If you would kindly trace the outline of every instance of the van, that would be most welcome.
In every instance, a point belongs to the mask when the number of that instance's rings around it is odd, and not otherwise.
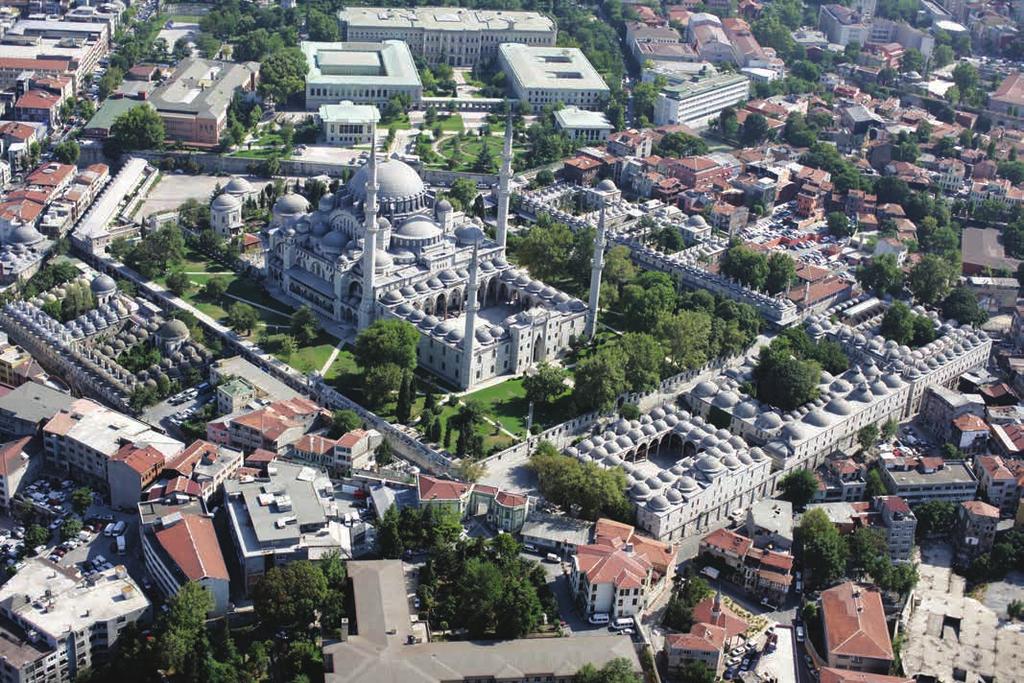
[[[632,618],[618,618],[608,627],[617,631],[621,631],[628,628],[632,628],[635,624]]]
[[[588,620],[591,624],[597,625],[601,625],[608,624],[610,620],[608,613],[595,613],[590,616]]]
[[[103,535],[106,537],[110,537],[114,535],[113,532],[115,525],[112,521],[104,526]]]
[[[120,535],[116,537],[116,543],[117,551],[119,555],[124,555],[126,551],[126,543],[124,535]]]
[[[126,528],[126,523],[123,521],[118,521],[114,526],[112,533],[115,536],[120,536],[125,532]]]
[[[805,637],[804,630],[803,626],[796,626],[795,633],[796,631],[796,637],[798,642],[803,642]]]
[[[560,563],[560,558],[557,554],[551,553],[547,553],[545,557],[545,561],[551,563]]]

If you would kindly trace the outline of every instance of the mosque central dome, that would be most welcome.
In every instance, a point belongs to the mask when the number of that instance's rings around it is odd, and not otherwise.
[[[406,163],[395,159],[377,162],[377,199],[381,202],[390,200],[394,201],[422,196],[426,191],[424,184],[416,171]],[[357,201],[364,201],[366,196],[366,185],[368,174],[368,165],[364,164],[353,176],[347,186],[352,197]]]

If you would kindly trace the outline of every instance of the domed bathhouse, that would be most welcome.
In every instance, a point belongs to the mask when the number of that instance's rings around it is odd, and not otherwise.
[[[479,220],[470,220],[444,200],[436,201],[414,168],[399,160],[370,158],[337,192],[325,195],[313,208],[298,194],[285,194],[276,201],[265,237],[268,247],[266,266],[267,284],[330,318],[362,329],[381,317],[407,320],[420,330],[419,363],[456,386],[467,388],[495,376],[521,374],[536,363],[561,356],[587,328],[588,305],[511,267],[504,258],[511,173],[511,130],[505,140],[498,188],[497,238],[488,238]]]
[[[214,198],[210,206],[210,224],[215,233],[225,239],[229,240],[241,233],[244,227],[242,216],[243,199],[226,191]]]

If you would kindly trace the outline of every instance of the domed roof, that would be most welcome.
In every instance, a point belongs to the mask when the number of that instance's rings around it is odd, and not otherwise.
[[[771,412],[763,412],[756,420],[755,425],[758,429],[767,430],[775,429],[781,425],[781,419],[777,413]]]
[[[804,417],[804,422],[819,427],[826,427],[830,421],[827,415],[819,408],[815,408]]]
[[[254,192],[254,188],[249,181],[242,177],[236,176],[231,179],[224,187],[224,192],[232,194],[248,194]]]
[[[395,200],[419,196],[425,193],[425,186],[417,173],[411,166],[397,159],[390,159],[377,162],[377,200]],[[353,176],[347,186],[352,197],[358,201],[364,201],[366,196],[366,186],[368,174],[368,165],[363,165]]]
[[[157,333],[158,336],[166,340],[188,339],[189,333],[188,327],[182,321],[175,319],[169,319],[159,326]]]
[[[825,410],[836,415],[844,416],[849,415],[852,411],[852,407],[843,397],[835,397],[825,406]]]
[[[468,245],[483,241],[484,234],[480,227],[472,224],[467,224],[455,230],[455,235],[457,240],[460,245]]]
[[[453,207],[449,201],[445,199],[442,199],[435,204],[435,209],[440,212],[447,212],[452,211]]]
[[[417,217],[403,223],[395,232],[395,236],[413,240],[424,240],[437,238],[441,235],[441,231],[430,219],[423,217]]]
[[[724,469],[722,463],[716,458],[710,455],[704,454],[697,459],[696,463],[696,467],[703,472],[709,474],[719,472]]]
[[[323,237],[320,244],[325,251],[339,252],[343,250],[348,241],[345,235],[339,230],[333,230]]]
[[[235,196],[226,192],[216,196],[211,205],[211,209],[217,211],[224,211],[236,209],[241,206],[241,201]]]
[[[719,389],[716,385],[706,380],[699,383],[694,387],[693,392],[697,397],[706,397],[711,396],[717,393]]]
[[[659,494],[653,497],[649,502],[649,506],[656,511],[663,511],[669,509],[670,505],[667,499],[664,495]]]
[[[26,224],[18,227],[11,233],[8,241],[10,244],[30,246],[44,240],[44,236],[31,226]]]
[[[309,202],[301,195],[294,193],[287,193],[278,198],[273,207],[273,213],[281,215],[293,215],[307,212],[309,208]]]
[[[92,280],[90,287],[93,294],[98,295],[104,295],[116,291],[117,286],[114,280],[109,276],[105,274],[101,274]]]
[[[596,186],[595,189],[599,191],[613,191],[617,190],[615,183],[610,179],[605,179],[601,180]]]

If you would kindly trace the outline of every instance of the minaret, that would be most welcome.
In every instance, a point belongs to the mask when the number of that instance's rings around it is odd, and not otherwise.
[[[468,389],[472,383],[473,363],[473,355],[475,343],[475,322],[478,305],[477,295],[478,283],[478,251],[481,236],[478,236],[473,245],[472,259],[470,264],[469,279],[465,293],[466,315],[463,342],[463,352],[460,369],[460,381],[462,389]]]
[[[604,259],[605,235],[605,225],[606,205],[602,197],[597,230],[595,237],[590,288],[588,317],[585,332],[585,337],[588,341],[593,339],[596,334],[601,281]]]
[[[365,227],[362,269],[363,273],[362,284],[362,298],[359,310],[359,330],[367,327],[373,322],[375,298],[375,255],[377,247],[377,237],[378,233],[376,195],[377,191],[377,175],[375,146],[376,138],[376,124],[371,122],[371,148],[368,160],[368,167],[364,208]]]
[[[506,247],[507,230],[510,196],[510,190],[509,186],[512,173],[512,121],[510,116],[506,121],[506,126],[501,167],[499,173],[498,199],[496,225],[496,241],[501,248]]]

